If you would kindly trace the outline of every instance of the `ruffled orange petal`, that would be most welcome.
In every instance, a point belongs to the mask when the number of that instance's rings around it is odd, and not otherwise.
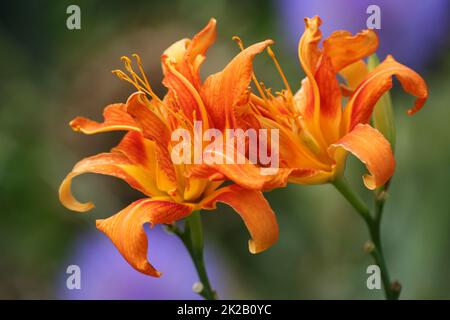
[[[191,177],[190,179],[186,179],[183,197],[186,202],[195,202],[204,192],[209,182],[207,179],[203,178],[204,179],[200,178]]]
[[[83,212],[88,211],[94,207],[93,202],[83,203],[78,202],[73,196],[71,192],[71,185],[72,179],[79,175],[86,173],[93,173],[109,175],[119,178],[125,181],[132,187],[149,196],[155,195],[156,190],[152,181],[153,175],[145,168],[134,163],[124,154],[118,152],[116,153],[104,153],[83,159],[75,165],[71,172],[66,176],[59,189],[59,197],[62,204],[69,209],[74,211]]]
[[[176,101],[176,105],[182,110],[185,117],[190,120],[200,120],[204,122],[204,126],[208,128],[209,122],[209,117],[206,109],[198,91],[194,84],[180,72],[177,69],[169,59],[163,56],[162,61],[167,71],[163,80],[163,84],[169,89],[169,94]]]
[[[126,134],[118,145],[110,151],[119,152],[125,155],[132,163],[141,165],[150,168],[154,168],[154,151],[155,147],[153,142],[144,138],[140,132],[133,132],[133,131]]]
[[[274,120],[263,117],[257,117],[263,128],[272,129],[279,129],[279,144],[280,166],[290,168],[312,168],[325,170],[329,168],[329,166],[318,158],[318,155],[312,152],[311,150],[315,150],[320,147],[312,140],[313,138],[302,134],[301,132],[294,132]]]
[[[331,59],[325,54],[322,57],[320,64],[315,74],[315,79],[319,90],[320,102],[320,125],[323,136],[327,144],[329,144],[335,141],[339,138],[341,117],[342,110],[341,103],[341,91],[336,76],[336,72],[332,65]]]
[[[200,79],[199,70],[201,65],[205,59],[205,55],[207,51],[215,41],[216,37],[216,21],[213,17],[202,31],[196,34],[192,39],[184,39],[177,42],[164,51],[163,56],[163,66],[164,74],[166,75],[168,71],[167,66],[164,60],[168,59],[174,64],[176,69],[197,89],[199,89],[201,83]]]
[[[215,208],[217,202],[222,202],[227,204],[233,208],[242,218],[251,236],[251,240],[249,240],[249,251],[255,254],[264,251],[274,244],[278,239],[278,226],[275,215],[266,199],[261,192],[244,189],[236,185],[232,185],[220,189],[209,197],[204,200],[200,205],[202,208],[210,210]]]
[[[83,117],[78,117],[71,121],[70,124],[74,131],[80,131],[86,134],[93,134],[103,132],[121,130],[125,131],[130,130],[138,131],[140,130],[138,126],[132,117],[127,113],[125,104],[118,103],[109,105],[105,108],[103,114],[104,122],[100,123]]]
[[[408,110],[408,114],[412,115],[420,109],[424,104],[428,96],[428,91],[426,83],[421,76],[411,69],[395,61],[393,57],[389,55],[384,61],[368,74],[364,81],[359,86],[351,97],[344,111],[345,125],[344,130],[350,130],[355,127],[358,123],[366,123],[369,121],[375,105],[379,99],[384,93],[392,88],[392,76],[395,75],[400,82],[404,90],[417,98],[414,107]]]
[[[126,165],[122,166],[129,174],[135,177],[138,182],[145,186],[146,192],[145,194],[155,196],[162,196],[166,190],[161,188],[158,184],[158,171],[159,169],[156,152],[157,148],[155,142],[144,138],[142,134],[138,132],[128,132],[118,145],[110,151],[124,154],[130,161],[133,165]]]
[[[187,48],[186,57],[189,64],[192,68],[192,72],[194,84],[199,88],[200,82],[199,70],[201,65],[205,59],[205,55],[207,51],[212,45],[216,39],[216,20],[212,17],[209,22],[205,28],[193,37]]]
[[[322,37],[320,26],[322,23],[320,17],[316,16],[312,18],[305,18],[305,30],[299,42],[298,51],[299,59],[307,78],[302,83],[302,87],[299,93],[301,93],[304,98],[304,104],[302,107],[303,111],[302,115],[304,120],[304,124],[314,136],[318,145],[319,145],[324,149],[327,144],[321,128],[321,110],[320,91],[315,78],[316,72],[321,62],[322,52],[319,48],[318,45]]]
[[[330,146],[329,151],[331,156],[335,158],[336,154],[337,148],[342,148],[350,152],[366,165],[370,175],[364,175],[363,180],[366,187],[371,190],[383,185],[392,177],[395,167],[395,162],[390,143],[387,140],[380,132],[369,125],[365,124],[358,124],[355,128],[334,144]],[[341,159],[345,162],[345,157]]]
[[[332,33],[328,38],[324,40],[323,45],[324,52],[330,57],[333,66],[336,71],[337,72],[349,65],[363,58],[367,57],[376,51],[378,44],[378,38],[376,33],[372,30],[364,30],[354,35],[347,31],[337,31]]]
[[[168,149],[171,137],[170,131],[163,121],[144,103],[146,98],[144,93],[138,92],[128,98],[127,107],[128,113],[132,115],[137,123],[142,127],[142,131],[145,138],[155,142],[156,154],[156,162],[157,168],[156,173],[157,181],[159,189],[171,193],[175,192],[177,188],[177,179],[175,170],[172,163],[170,154]]]
[[[286,186],[288,177],[290,173],[291,169],[283,168],[266,168],[255,165],[242,155],[235,149],[233,153],[234,157],[232,159],[226,151],[210,150],[203,151],[203,163],[198,165],[192,165],[189,169],[186,174],[188,178],[207,179],[211,181],[230,180],[239,185],[245,188],[253,190],[269,190],[275,188]],[[204,161],[209,158],[211,161]],[[241,157],[238,162],[237,157]]]
[[[156,224],[169,224],[187,216],[192,212],[192,206],[166,201],[147,199],[142,199],[134,202],[123,210],[107,219],[99,220],[96,221],[97,228],[108,236],[128,263],[138,271],[151,276],[158,277],[162,274],[154,268],[147,260],[148,242],[143,226],[146,223],[150,223],[152,227]]]
[[[367,65],[362,59],[351,64],[344,68],[339,72],[342,77],[346,80],[349,94],[345,94],[345,96],[350,96],[360,83],[364,80],[368,73],[368,69]]]
[[[296,168],[292,170],[292,171],[289,177],[289,183],[308,185],[322,184],[330,181],[333,177],[333,171],[331,170],[327,171],[314,169]]]
[[[185,65],[186,50],[191,40],[187,38],[184,38],[174,43],[168,48],[163,52],[162,57],[169,58],[172,62],[178,66],[178,69],[184,69]],[[167,70],[164,63],[162,63],[163,74],[165,75],[167,71]],[[185,70],[189,73],[191,72],[187,70]]]
[[[130,96],[127,101],[127,111],[137,124],[138,123],[142,128],[143,134],[146,138],[164,145],[167,146],[170,141],[170,132],[168,128],[161,118],[156,114],[152,111],[151,107],[147,103],[147,98],[144,92],[136,92]]]
[[[304,70],[308,78],[312,78],[317,68],[318,63],[322,53],[318,46],[319,43],[322,37],[322,34],[319,28],[323,21],[317,15],[312,18],[304,18],[305,26],[305,30],[299,42],[298,51],[299,59]]]
[[[260,174],[265,169],[250,163],[245,164],[204,164],[193,166],[187,174],[190,177],[203,179],[207,179],[211,181],[229,180],[245,188],[252,190],[262,190],[266,191],[272,189],[286,186],[289,175],[292,169],[286,168],[279,168],[274,174],[266,175]]]
[[[268,46],[272,44],[273,40],[267,40],[253,45],[240,52],[222,71],[208,77],[201,89],[201,94],[209,115],[213,123],[212,127],[221,130],[227,127],[236,127],[235,114],[235,108],[245,105],[249,99],[250,93],[248,89],[251,80],[252,72],[252,62],[255,56],[260,53]]]

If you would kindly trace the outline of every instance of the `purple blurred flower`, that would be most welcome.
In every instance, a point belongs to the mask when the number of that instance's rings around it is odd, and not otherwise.
[[[276,2],[280,16],[280,20],[288,43],[296,47],[304,28],[303,18],[318,15],[322,18],[323,24],[321,29],[325,38],[335,30],[348,30],[354,33],[366,28],[366,21],[369,16],[366,12],[368,6],[373,4],[379,6],[381,10],[381,29],[377,31],[380,41],[380,46],[378,52],[380,57],[384,58],[387,54],[391,54],[400,62],[414,68],[421,68],[431,61],[439,51],[443,52],[445,45],[449,45],[448,33],[449,29],[450,2],[446,0],[435,0],[431,1],[415,0],[341,0],[337,1],[327,0],[304,1],[292,0],[282,0]]]
[[[192,291],[192,286],[198,279],[196,272],[190,257],[182,243],[176,236],[166,233],[161,226],[156,226],[148,233],[149,243],[149,255],[151,263],[164,274],[159,278],[155,278],[144,275],[134,270],[123,258],[111,242],[105,235],[98,231],[81,236],[75,243],[73,251],[65,265],[78,265],[81,270],[81,289],[68,290],[66,286],[66,281],[69,276],[66,272],[66,266],[61,267],[61,273],[57,280],[57,296],[62,299],[200,299],[199,295]],[[226,296],[227,288],[222,269],[226,269],[216,256],[212,255],[212,251],[206,248],[205,257],[210,279],[222,298]]]

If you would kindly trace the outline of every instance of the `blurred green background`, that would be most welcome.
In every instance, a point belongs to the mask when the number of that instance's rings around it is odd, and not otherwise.
[[[147,72],[157,92],[163,95],[159,58],[162,51],[175,41],[196,34],[212,16],[218,19],[218,40],[209,53],[202,71],[205,75],[219,70],[239,51],[231,37],[237,34],[248,44],[268,38],[276,39],[275,51],[293,87],[297,88],[303,75],[298,63],[295,49],[286,35],[281,6],[289,5],[289,1],[136,1],[132,2],[106,1],[21,1],[2,3],[0,18],[0,205],[0,298],[59,298],[60,274],[64,273],[75,239],[94,230],[95,219],[115,213],[140,196],[124,183],[108,177],[88,175],[74,180],[75,194],[81,199],[93,199],[98,207],[86,215],[71,213],[59,203],[57,193],[59,184],[75,163],[83,157],[108,150],[117,143],[121,135],[117,133],[86,137],[72,132],[67,123],[78,114],[100,120],[103,107],[109,103],[125,101],[132,88],[111,74],[111,70],[121,67],[120,56],[137,52],[142,56]],[[233,285],[226,298],[284,299],[382,299],[382,290],[369,291],[366,286],[366,269],[373,261],[362,249],[368,236],[363,222],[331,185],[309,187],[292,186],[266,194],[278,217],[280,236],[278,243],[268,251],[255,256],[248,253],[246,243],[248,235],[242,222],[229,208],[222,206],[214,213],[205,214],[206,240],[214,245],[214,253],[225,265],[220,268]],[[382,233],[386,256],[392,277],[401,280],[403,287],[402,298],[450,299],[450,169],[450,90],[450,56],[448,29],[441,30],[445,44],[434,47],[432,57],[421,63],[419,67],[430,88],[430,97],[425,107],[415,117],[407,117],[405,110],[413,102],[396,84],[393,95],[398,131],[396,155],[397,168],[385,210]],[[260,55],[255,63],[256,72],[266,85],[280,88],[280,82],[275,69],[266,55]],[[360,177],[365,168],[352,158],[348,164],[352,184],[371,202],[371,194],[365,190]],[[71,31],[66,28],[66,7],[71,4],[79,4],[82,15],[82,29]],[[427,46],[427,40],[417,35],[417,43]],[[361,11],[361,21],[365,22],[367,14]]]

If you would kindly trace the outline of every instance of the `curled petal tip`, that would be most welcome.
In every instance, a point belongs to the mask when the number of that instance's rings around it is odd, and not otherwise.
[[[363,176],[363,182],[366,187],[370,190],[375,190],[377,186],[376,183],[375,178],[373,176],[366,174],[364,175]]]
[[[248,246],[250,253],[254,254],[262,252],[272,246],[278,239],[278,226],[275,215],[266,199],[261,192],[254,191],[242,188],[236,185],[230,185],[219,190],[201,203],[201,207],[208,210],[215,208],[217,202],[225,203],[232,207],[242,218],[250,234],[251,238],[248,242]]]
[[[145,274],[150,276],[159,278],[162,274],[162,273],[157,270],[150,265],[147,261],[146,261],[139,262],[132,266],[139,271]],[[97,220],[96,221],[96,228],[102,232],[109,236],[108,233],[110,232],[109,227],[110,229],[110,224],[107,219],[99,219]]]
[[[102,230],[101,227],[104,220],[105,219],[97,219],[96,222],[96,228],[100,230]]]
[[[411,116],[412,115],[413,115],[421,109],[425,103],[427,99],[428,98],[418,98],[420,99],[416,99],[415,106],[412,108],[408,110],[407,109],[407,114]]]
[[[86,212],[94,208],[95,206],[93,202],[82,203],[76,200],[71,191],[71,181],[74,176],[73,174],[69,174],[60,186],[59,191],[59,199],[63,206],[70,210],[80,212]]]
[[[71,127],[73,131],[78,132],[82,131],[82,124],[86,122],[86,119],[85,119],[81,117],[77,117],[75,118],[69,122],[69,126]]]
[[[348,133],[336,143],[331,145],[330,149],[333,155],[336,148],[342,148],[356,156],[367,168],[370,173],[363,176],[363,180],[364,184],[368,189],[373,190],[378,187],[384,185],[393,175],[395,168],[395,161],[390,143],[379,131],[367,124],[358,124],[353,130]]]
[[[69,204],[68,202],[64,202],[63,205],[68,209],[78,212],[86,212],[91,210],[96,207],[95,206],[93,202],[81,203],[77,201],[73,202],[72,202]]]
[[[248,242],[249,252],[253,254],[257,254],[258,253],[256,249],[256,246],[253,240],[249,240]]]
[[[268,39],[263,42],[266,43],[269,47],[269,45],[273,45],[275,42],[275,41],[271,39]]]
[[[145,97],[145,93],[142,91],[137,91],[133,93],[132,93],[128,98],[126,102],[127,107],[132,101],[134,101],[134,99],[141,97],[143,94]]]
[[[125,259],[133,268],[142,273],[154,277],[160,277],[161,273],[152,266],[148,259],[148,242],[147,235],[143,226],[148,223],[153,225],[158,224],[170,224],[189,215],[192,211],[190,206],[184,205],[169,201],[157,200],[148,198],[135,201],[127,207],[111,217],[101,220],[96,221],[97,229],[107,235]]]
[[[250,239],[248,242],[248,246],[249,250],[250,253],[255,255],[260,253],[268,249],[271,245],[272,244],[265,246],[267,245],[262,246],[257,244],[254,239]]]
[[[307,17],[304,18],[305,26],[308,28],[317,28],[321,26],[322,22],[321,18],[317,15],[311,18]]]

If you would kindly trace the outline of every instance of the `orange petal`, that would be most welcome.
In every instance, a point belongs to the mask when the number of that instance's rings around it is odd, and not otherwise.
[[[80,131],[86,134],[93,134],[103,132],[119,130],[131,130],[138,131],[140,130],[138,126],[131,116],[127,113],[126,109],[126,105],[121,103],[117,104],[113,104],[109,105],[105,108],[103,114],[104,120],[103,124],[83,117],[78,117],[71,121],[70,124],[74,131]]]
[[[169,89],[169,94],[171,95],[183,112],[186,118],[190,120],[203,120],[206,127],[209,125],[208,115],[203,102],[197,89],[194,85],[192,81],[181,73],[177,69],[169,59],[163,56],[162,62],[166,69],[166,73],[162,83]],[[195,119],[192,118],[195,111]]]
[[[339,137],[340,126],[342,109],[341,104],[341,91],[336,76],[336,72],[332,65],[331,59],[325,54],[322,57],[320,64],[315,74],[315,79],[319,90],[320,102],[320,125],[325,141],[329,144],[336,141]]]
[[[187,179],[186,180],[186,184],[183,197],[186,202],[195,202],[204,192],[209,182],[207,179],[200,179],[192,177],[193,178]]]
[[[201,90],[201,96],[202,96],[209,115],[214,124],[210,126],[220,130],[228,126],[235,127],[235,108],[245,105],[248,102],[250,93],[248,89],[251,79],[253,70],[252,67],[252,62],[255,56],[260,53],[268,46],[274,42],[271,40],[267,40],[253,45],[240,52],[222,71],[212,75],[207,78]]]
[[[144,93],[138,92],[129,97],[127,104],[127,112],[132,115],[137,123],[142,127],[142,131],[145,138],[155,142],[156,152],[158,185],[160,189],[169,192],[173,192],[177,187],[177,182],[176,173],[171,160],[170,154],[168,149],[171,137],[171,134],[168,128],[165,124],[144,102],[146,98]]]
[[[211,18],[207,25],[198,33],[193,37],[187,48],[187,57],[189,62],[194,64],[198,57],[199,56],[204,56],[207,51],[211,46],[214,42],[216,38],[216,20],[213,18]]]
[[[160,196],[164,194],[165,189],[158,186],[158,174],[159,167],[156,158],[156,152],[157,148],[155,142],[144,138],[142,134],[138,132],[128,132],[118,145],[110,151],[117,153],[122,153],[129,159],[131,164],[127,165],[120,165],[125,171],[136,179],[146,190],[145,194],[155,196]]]
[[[321,116],[320,107],[321,109],[320,93],[318,85],[315,78],[315,75],[322,57],[322,52],[318,47],[322,34],[319,28],[322,23],[321,19],[317,16],[310,18],[305,18],[305,30],[299,42],[298,53],[301,65],[307,77],[302,83],[302,87],[299,93],[301,93],[304,98],[303,115],[306,127],[314,136],[318,144],[323,148],[327,145],[321,129],[321,125],[320,120]]]
[[[208,179],[211,181],[216,181],[222,179],[230,180],[239,185],[245,188],[253,190],[269,190],[274,188],[286,186],[288,177],[291,170],[287,168],[280,168],[274,169],[261,167],[252,163],[246,158],[239,154],[240,160],[236,155],[240,152],[235,149],[233,154],[234,158],[224,152],[216,150],[212,151],[207,150],[203,152],[203,159],[211,157],[211,164],[206,161],[202,164],[196,165],[192,165],[187,173],[188,177],[193,178]]]
[[[386,139],[381,133],[369,125],[365,124],[358,124],[354,129],[347,134],[336,143],[330,146],[329,151],[331,156],[336,157],[336,148],[342,148],[350,152],[366,165],[370,175],[364,175],[363,178],[365,186],[371,190],[383,185],[392,177],[395,167],[395,162],[390,143]]]
[[[71,210],[82,212],[88,211],[94,207],[93,202],[83,203],[78,202],[73,196],[71,192],[71,182],[74,177],[86,173],[92,173],[103,174],[113,176],[124,180],[132,187],[149,196],[154,195],[154,189],[151,180],[152,175],[144,168],[135,165],[128,157],[121,153],[103,153],[90,157],[86,158],[77,163],[72,170],[66,177],[59,188],[59,197],[62,204],[66,207]]]
[[[211,18],[207,26],[201,31],[193,37],[187,48],[186,57],[187,61],[192,67],[192,73],[194,84],[198,89],[200,85],[199,69],[205,58],[206,51],[212,46],[216,39],[216,20],[213,18]]]
[[[193,211],[191,206],[166,201],[147,199],[141,199],[133,203],[118,213],[106,219],[96,221],[97,228],[108,236],[129,264],[138,271],[151,276],[158,277],[162,275],[147,261],[148,241],[143,226],[147,222],[152,226],[156,224],[169,224],[187,216]]]
[[[200,206],[205,209],[215,209],[216,203],[221,202],[225,203],[232,207],[242,218],[251,236],[249,243],[249,251],[254,254],[264,251],[275,243],[278,239],[278,227],[275,215],[266,199],[261,192],[244,189],[236,185],[232,185],[220,189],[202,202]]]
[[[331,34],[323,43],[324,52],[330,57],[334,69],[338,72],[345,67],[357,61],[370,55],[375,52],[378,46],[378,38],[376,34],[373,30],[364,30],[354,35],[347,31],[337,31]]]
[[[345,119],[345,126],[350,130],[355,127],[358,123],[366,123],[369,121],[375,105],[379,99],[384,93],[392,88],[392,76],[396,75],[404,90],[417,98],[414,107],[408,110],[408,114],[412,115],[420,109],[424,104],[428,96],[428,91],[426,83],[421,76],[411,69],[395,61],[393,57],[389,55],[384,61],[369,73],[365,79],[359,86],[351,97],[344,111]]]
[[[200,87],[200,80],[199,69],[205,58],[205,54],[214,42],[216,38],[216,21],[213,17],[206,26],[190,40],[191,39],[184,39],[177,42],[164,51],[163,56],[163,66],[164,74],[165,76],[168,72],[167,66],[164,60],[168,58],[171,62],[175,64],[177,70],[197,89]]]
[[[147,99],[145,93],[141,92],[136,92],[129,97],[127,103],[127,111],[131,116],[142,128],[143,135],[148,139],[158,142],[160,144],[167,146],[170,140],[170,132],[165,124],[151,109],[147,104],[146,106]]]
[[[289,183],[308,185],[322,184],[327,182],[331,180],[333,176],[332,170],[328,171],[319,170],[315,169],[304,169],[296,168],[292,170],[292,171],[289,177]]]
[[[280,166],[290,168],[312,168],[326,170],[330,167],[318,158],[318,155],[310,151],[319,148],[316,143],[303,135],[299,135],[288,128],[284,127],[282,124],[270,119],[263,117],[257,117],[263,128],[272,129],[279,129],[279,144]]]
[[[154,145],[151,141],[144,138],[140,132],[131,131],[124,136],[119,145],[112,149],[113,152],[120,152],[124,154],[132,163],[150,167],[154,161],[154,157],[152,155],[154,149]]]
[[[318,45],[322,37],[322,34],[319,28],[323,21],[317,15],[312,18],[304,18],[305,26],[305,30],[299,42],[298,51],[299,59],[304,70],[306,74],[311,79],[317,68],[317,66],[321,53],[320,48],[319,50]]]
[[[351,92],[348,94],[346,94],[346,96],[350,96],[357,87],[364,79],[367,75],[369,71],[367,65],[363,60],[360,60],[356,62],[349,65],[341,70],[340,71],[340,75],[344,77]]]
[[[174,43],[168,48],[164,51],[162,57],[162,61],[167,58],[169,58],[173,63],[177,65],[178,69],[183,69],[184,71],[185,66],[185,62],[186,50],[191,40],[189,39],[185,38]],[[164,63],[162,63],[163,73],[165,76],[167,72],[168,71]],[[190,71],[188,71],[188,74],[190,74]]]
[[[203,178],[209,179],[210,181],[229,180],[245,188],[253,190],[262,190],[267,191],[275,188],[286,187],[289,175],[292,169],[288,168],[279,168],[273,175],[262,175],[261,173],[263,168],[248,163],[246,164],[227,164],[219,165],[215,164],[209,165],[204,164],[193,167],[188,174],[190,177]]]

